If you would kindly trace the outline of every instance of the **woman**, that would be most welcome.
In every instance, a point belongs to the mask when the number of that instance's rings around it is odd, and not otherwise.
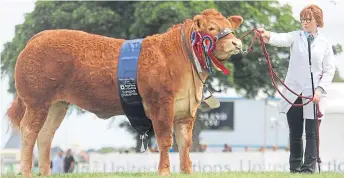
[[[280,47],[290,47],[290,57],[288,71],[285,80],[286,85],[293,91],[303,96],[313,96],[312,84],[309,66],[308,47],[307,39],[309,38],[311,42],[311,53],[313,77],[315,92],[313,102],[319,105],[319,109],[323,115],[325,110],[326,99],[325,101],[326,92],[332,81],[335,71],[335,64],[332,46],[328,41],[317,29],[323,26],[323,13],[320,7],[313,5],[309,5],[300,12],[300,21],[304,30],[283,33],[269,32],[262,28],[258,29],[264,39],[265,43]],[[293,107],[286,101],[283,98],[279,104],[279,111],[286,114],[289,127],[290,153],[289,163],[291,172],[296,173],[302,172],[305,173],[313,173],[315,169],[317,153],[316,136],[315,128],[316,124],[314,117],[313,104],[312,102],[302,107]],[[297,104],[306,103],[309,99],[302,99],[284,88],[282,93],[288,100]],[[303,163],[303,143],[302,136],[305,123],[306,141],[306,146]],[[325,114],[319,121],[324,118]]]

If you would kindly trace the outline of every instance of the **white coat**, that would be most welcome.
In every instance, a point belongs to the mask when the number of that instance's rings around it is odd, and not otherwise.
[[[295,92],[304,96],[312,96],[312,87],[310,70],[308,52],[308,47],[307,38],[303,31],[291,31],[293,32],[283,33],[270,32],[270,40],[266,43],[280,47],[290,47],[290,57],[288,70],[284,81],[289,88]],[[311,46],[311,59],[314,84],[314,88],[320,86],[327,92],[330,85],[333,79],[336,68],[335,65],[335,61],[332,46],[324,36],[318,31],[318,32]],[[303,107],[303,115],[305,119],[314,119],[313,102],[311,102]],[[287,101],[282,98],[278,106],[280,113],[287,113],[291,106]],[[290,101],[294,103],[297,98],[298,97],[283,86],[282,94]],[[325,116],[326,102],[326,94],[321,97],[319,104],[319,108],[324,117],[318,118],[322,120]],[[310,100],[307,99],[303,99],[303,104]]]

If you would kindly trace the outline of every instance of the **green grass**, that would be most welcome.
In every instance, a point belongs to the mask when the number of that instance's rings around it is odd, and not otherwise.
[[[310,174],[293,174],[289,173],[271,172],[262,172],[258,173],[258,172],[253,173],[247,172],[227,172],[225,173],[194,173],[190,175],[176,174],[176,173],[171,175],[170,178],[227,178],[308,178],[306,177],[313,178],[344,178],[344,173],[338,173],[326,172],[319,174],[320,173]],[[158,178],[159,176],[155,173],[107,173],[109,174],[103,173],[87,173],[83,174],[76,174],[54,175],[49,177],[54,178],[118,178],[147,178]],[[13,178],[20,177],[22,176],[7,175],[3,175],[2,178]],[[41,178],[44,176],[33,176]]]

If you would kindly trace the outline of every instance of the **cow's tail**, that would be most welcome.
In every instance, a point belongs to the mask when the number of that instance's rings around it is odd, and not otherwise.
[[[11,124],[13,128],[18,129],[20,128],[20,123],[24,115],[26,108],[26,107],[24,103],[21,98],[17,95],[15,99],[12,103],[10,107],[8,109],[6,114],[8,117]]]

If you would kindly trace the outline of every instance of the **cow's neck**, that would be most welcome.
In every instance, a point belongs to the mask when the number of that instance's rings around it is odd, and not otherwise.
[[[209,75],[208,69],[202,68],[202,72],[198,72],[195,65],[194,61],[195,59],[193,56],[191,57],[189,53],[191,52],[192,55],[193,50],[191,42],[191,37],[192,31],[193,21],[189,20],[190,21],[185,21],[183,25],[184,25],[183,30],[185,36],[186,44],[188,49],[185,48],[184,42],[182,39],[181,35],[181,30],[182,26],[180,24],[179,28],[174,29],[173,32],[175,36],[178,36],[178,41],[180,48],[178,48],[183,55],[183,57],[186,62],[191,64],[192,66],[193,73],[196,74],[197,81],[197,79],[201,79],[203,84]]]

